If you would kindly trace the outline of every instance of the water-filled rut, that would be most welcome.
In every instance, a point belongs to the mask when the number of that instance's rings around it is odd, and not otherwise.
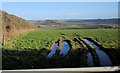
[[[89,40],[88,39],[84,39],[84,41],[88,43],[90,45],[92,45],[95,49],[100,61],[101,66],[111,66],[112,64],[112,63],[109,57],[106,53],[99,49],[101,48],[99,47],[95,44]]]
[[[80,38],[76,39],[78,41],[76,42],[80,42],[78,43],[84,45],[84,49],[86,45],[86,52],[88,49],[88,54],[86,55],[88,64],[90,66],[112,66],[112,63],[109,57],[104,51],[100,50],[100,47],[98,46],[94,43],[88,39],[84,39]],[[57,50],[59,50],[59,55],[65,57],[63,56],[67,56],[69,51],[70,51],[71,47],[69,43],[67,41],[63,40],[61,42],[59,41],[54,44],[54,46],[50,52],[48,53],[47,58],[51,58],[55,55]]]
[[[66,56],[69,50],[70,50],[70,46],[69,46],[68,42],[64,41],[62,41],[62,47],[60,51],[60,55],[62,56]],[[58,51],[58,46],[59,48],[58,43],[55,43],[54,47],[53,48],[48,55],[47,58],[51,58],[56,52],[57,49]]]
[[[90,66],[94,66],[93,59],[93,58],[90,52],[89,52],[87,56],[88,60],[88,65]]]

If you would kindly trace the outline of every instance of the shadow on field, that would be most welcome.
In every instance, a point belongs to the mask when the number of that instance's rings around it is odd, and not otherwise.
[[[57,50],[55,55],[54,55],[50,58],[46,58],[48,54],[50,51],[46,49],[42,48],[44,49],[38,50],[33,49],[25,50],[21,50],[23,51],[17,50],[7,50],[3,49],[2,52],[3,56],[2,54],[2,69],[4,70],[19,69],[36,69],[40,68],[38,69],[49,68],[65,68],[80,67],[88,67],[86,53],[87,55],[87,51],[86,50],[82,50],[79,48],[75,50],[71,50],[68,54],[69,55],[64,56],[64,57],[59,55],[60,51],[58,50]]]
[[[2,53],[2,69],[9,69],[7,70],[12,69],[20,69],[33,68],[33,61],[34,61],[36,57],[35,56],[37,55],[38,51],[33,49],[27,50],[21,50],[23,51],[17,50],[4,50],[3,48]]]
[[[36,69],[53,68],[75,68],[80,67],[78,68],[83,67],[91,67],[88,64],[87,58],[88,50],[80,48],[75,49],[71,49],[66,56],[60,56],[60,50],[57,50],[55,54],[50,58],[47,58],[48,53],[49,55],[50,50],[48,50],[44,48],[39,50],[34,49],[22,50],[8,50],[2,49],[2,69],[4,70],[21,69]],[[113,66],[119,66],[120,64],[120,59],[119,57],[120,53],[120,49],[117,49],[113,48],[114,49],[103,48],[102,50],[109,56],[113,64]]]
[[[109,56],[113,64],[113,66],[120,66],[120,56],[119,58],[120,54],[120,48],[104,48],[100,50],[104,51],[108,56]]]
[[[119,48],[105,48],[101,45],[96,42],[90,38],[86,38],[88,37],[85,38],[91,41],[96,44],[96,45],[100,47],[100,51],[101,50],[107,54],[110,58],[110,59],[112,62],[113,66],[120,66],[120,57],[119,59],[120,53],[120,45]]]

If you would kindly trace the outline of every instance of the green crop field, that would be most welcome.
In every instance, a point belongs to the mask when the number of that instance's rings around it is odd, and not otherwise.
[[[40,29],[42,30],[38,30],[26,32],[25,33],[18,36],[12,37],[3,47],[2,53],[3,53],[2,57],[3,61],[3,69],[27,69],[46,68],[50,68],[55,67],[53,68],[60,67],[89,67],[87,63],[87,55],[88,51],[84,49],[85,50],[79,50],[80,44],[79,46],[79,43],[77,47],[76,44],[74,48],[74,44],[77,42],[72,41],[75,39],[73,38],[79,37],[86,38],[90,38],[95,41],[99,44],[103,46],[102,51],[103,49],[105,53],[109,55],[112,61],[113,65],[119,65],[119,54],[120,50],[118,46],[118,30],[116,29],[89,29],[71,30],[50,30]],[[65,57],[61,57],[59,54],[59,50],[57,51],[56,52],[56,53],[52,58],[48,59],[46,58],[48,54],[50,51],[50,43],[51,45],[52,41],[57,42],[61,37],[65,39],[62,40],[67,40],[71,41],[71,50]]]
[[[118,48],[118,29],[83,29],[85,30],[81,29],[83,30],[37,30],[28,32],[16,37],[11,39],[12,42],[9,44],[7,44],[3,47],[10,49],[35,49],[47,48],[48,49],[50,44],[51,44],[52,41],[56,41],[60,38],[63,33],[66,38],[67,39],[71,40],[72,42],[73,38],[77,37],[90,38],[97,42],[97,43],[102,45],[103,47],[108,48]]]

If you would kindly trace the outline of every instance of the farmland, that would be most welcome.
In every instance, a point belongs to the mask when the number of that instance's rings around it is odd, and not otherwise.
[[[76,37],[90,38],[94,40],[98,43],[100,44],[105,48],[118,48],[118,29],[85,29],[83,30],[37,30],[30,32],[28,32],[20,36],[18,36],[14,38],[11,39],[12,43],[11,41],[11,44],[6,44],[5,46],[6,48],[17,49],[30,49],[28,48],[32,49],[31,48],[35,49],[46,48],[48,49],[49,46],[52,41],[57,41],[62,35],[63,33],[67,40],[68,39],[73,40],[75,36]]]
[[[93,40],[100,45],[101,45],[103,51],[106,52],[107,55],[109,55],[113,63],[113,65],[118,65],[120,64],[119,62],[120,60],[118,58],[117,60],[115,59],[120,57],[118,57],[120,51],[118,43],[118,29],[91,29],[67,30],[53,30],[41,29],[42,30],[37,29],[39,30],[29,31],[18,36],[16,36],[10,39],[9,43],[3,46],[3,65],[3,69],[19,69],[44,68],[70,67],[89,67],[87,63],[87,59],[86,56],[88,52],[88,51],[83,48],[83,50],[80,50],[78,49],[80,46],[75,45],[74,38],[82,37],[83,38],[89,38]],[[71,44],[71,50],[66,57],[62,57],[59,55],[59,51],[60,50],[56,51],[56,55],[52,55],[54,56],[50,59],[48,59],[46,58],[51,49],[49,49],[53,41],[55,42],[59,40],[59,39],[63,38],[63,40],[69,40]],[[69,60],[73,59],[72,60],[72,61]]]
[[[86,24],[86,22],[74,21],[52,20],[39,21],[29,22],[23,19],[13,15],[11,15],[5,12],[3,12],[3,32],[1,41],[0,46],[2,49],[2,68],[7,70],[12,69],[34,69],[53,68],[68,68],[85,67],[112,66],[120,65],[120,61],[119,56],[120,55],[119,36],[118,30],[119,26],[115,23],[116,24],[110,23],[112,24],[102,24],[104,23],[96,24],[96,22],[92,24],[88,22]],[[89,41],[93,43],[91,44],[90,44],[83,39],[85,39]],[[106,57],[106,55],[108,59],[104,61],[103,57]],[[109,64],[108,65],[107,60],[109,60]],[[94,65],[89,64],[92,62],[93,64]],[[101,63],[101,58],[103,59]],[[21,23],[19,25],[18,21],[19,22]],[[103,65],[101,64],[106,63]],[[99,53],[102,52],[102,54]],[[50,55],[50,56],[47,55],[51,54]],[[92,57],[93,59],[90,58]]]

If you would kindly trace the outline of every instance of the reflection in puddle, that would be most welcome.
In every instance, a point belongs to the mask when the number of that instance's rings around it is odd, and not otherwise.
[[[55,45],[48,55],[47,58],[51,58],[55,53],[58,48],[58,43],[55,44]]]
[[[60,55],[64,56],[67,55],[67,54],[70,49],[70,48],[69,44],[65,41],[63,41],[62,46],[62,50],[60,51]]]
[[[93,59],[91,53],[89,52],[87,56],[88,58],[88,62],[89,66],[94,66]]]
[[[62,44],[62,48],[60,52],[60,55],[63,56],[67,55],[67,54],[70,49],[70,48],[69,44],[65,41],[63,41]],[[56,51],[58,48],[58,43],[56,43],[54,47],[50,52],[47,57],[47,58],[51,58],[56,52]]]
[[[92,42],[86,39],[83,40],[85,41],[89,44],[92,45],[96,50],[97,55],[98,54],[100,60],[100,64],[103,66],[111,66],[112,64],[112,63],[108,55],[104,52],[98,49],[100,49],[100,48]]]

